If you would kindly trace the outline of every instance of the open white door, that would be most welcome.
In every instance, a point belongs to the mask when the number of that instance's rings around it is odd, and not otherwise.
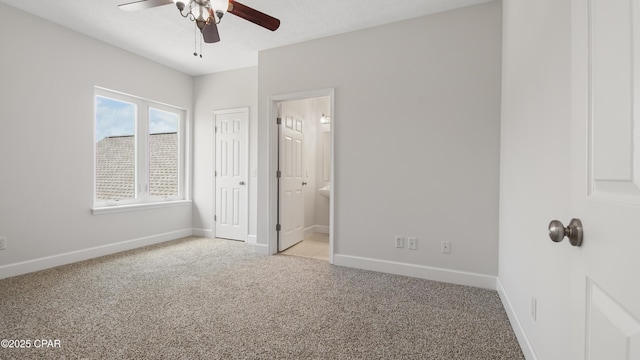
[[[573,252],[571,281],[572,289],[573,359],[640,359],[640,97],[640,2],[636,0],[574,0],[572,4],[573,36],[573,97],[572,134],[567,134],[572,142],[572,165],[567,164],[572,176],[572,216],[581,219],[584,229],[584,243]]]
[[[248,108],[214,112],[216,130],[215,143],[216,174],[215,179],[215,237],[246,241],[248,232],[248,175]]]
[[[303,182],[303,145],[304,141],[303,130],[303,121],[291,116],[284,116],[281,121],[280,130],[279,163],[280,176],[279,203],[280,223],[279,242],[278,251],[282,251],[290,247],[303,240],[304,236],[304,205]]]

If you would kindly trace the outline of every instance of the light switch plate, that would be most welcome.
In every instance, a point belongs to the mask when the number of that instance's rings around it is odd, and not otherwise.
[[[403,248],[404,246],[404,237],[402,236],[395,236],[395,247],[398,248]]]

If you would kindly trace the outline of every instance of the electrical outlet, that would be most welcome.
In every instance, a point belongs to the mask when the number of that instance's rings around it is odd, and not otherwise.
[[[409,237],[407,238],[408,244],[408,248],[412,250],[417,250],[417,238],[415,237]]]
[[[404,237],[402,236],[395,236],[395,247],[398,248],[403,248],[404,246]]]
[[[6,248],[7,238],[5,237],[0,237],[0,250],[5,250]]]
[[[534,321],[538,320],[537,319],[537,300],[535,296],[532,296],[531,301],[531,315]]]
[[[442,241],[441,244],[441,253],[444,254],[450,254],[451,252],[451,246],[450,242],[446,241]]]

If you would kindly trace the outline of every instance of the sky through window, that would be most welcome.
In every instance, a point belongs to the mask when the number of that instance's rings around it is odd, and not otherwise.
[[[137,106],[131,103],[100,96],[96,96],[96,132],[95,137],[96,143],[106,137],[125,136],[131,136],[135,134],[135,128],[137,112]],[[168,112],[153,108],[149,108],[149,133],[152,134],[177,132],[179,116],[174,113]]]

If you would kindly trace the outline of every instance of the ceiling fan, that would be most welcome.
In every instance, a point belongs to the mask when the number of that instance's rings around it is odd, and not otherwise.
[[[131,1],[118,5],[120,9],[131,11],[136,11],[169,4],[174,3],[177,7],[183,17],[188,18],[196,23],[202,34],[205,43],[215,43],[220,41],[219,33],[217,27],[224,14],[228,12],[254,23],[267,29],[273,31],[277,30],[280,25],[280,20],[233,0],[143,0]]]

